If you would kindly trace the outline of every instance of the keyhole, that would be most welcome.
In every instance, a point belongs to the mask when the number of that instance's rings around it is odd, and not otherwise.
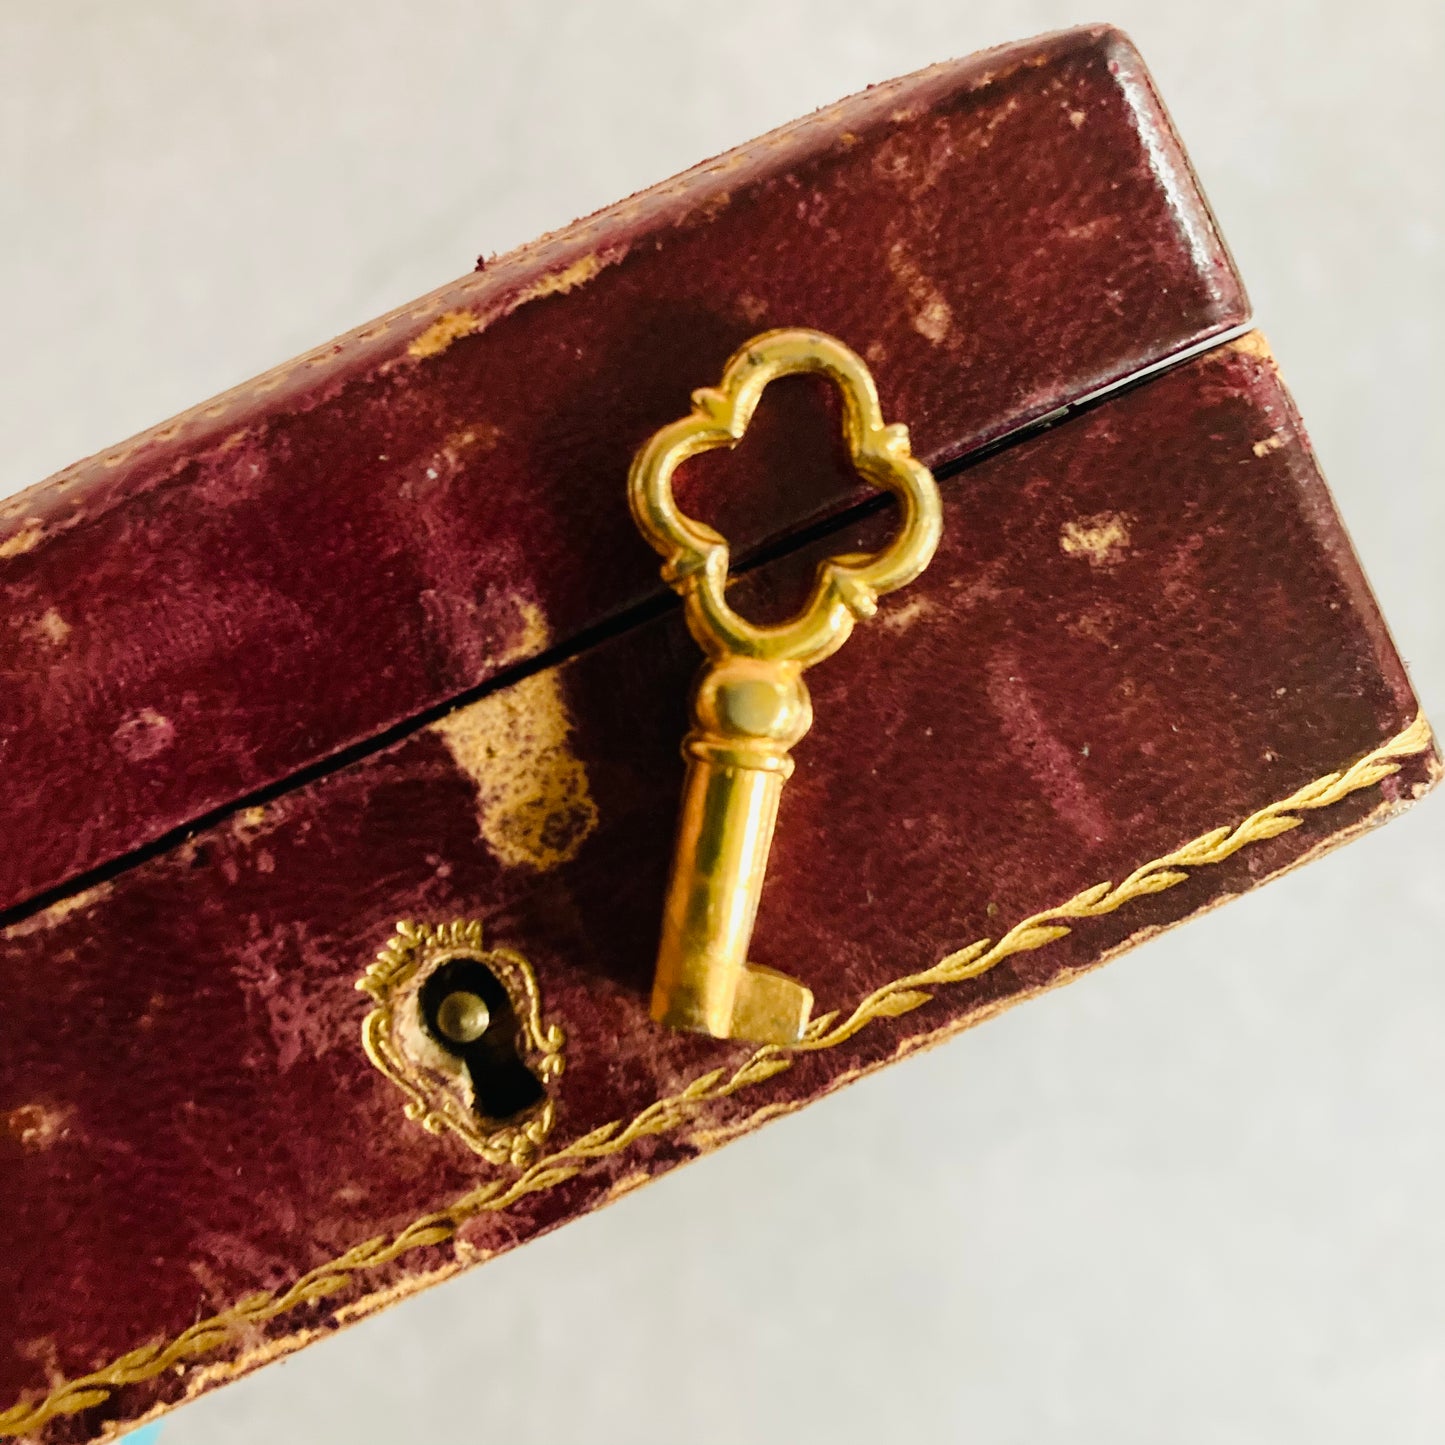
[[[494,1121],[510,1118],[538,1102],[544,1095],[543,1085],[523,1062],[519,1050],[520,1025],[505,988],[485,965],[476,959],[456,958],[440,966],[421,988],[419,1002],[423,1020],[434,1040],[465,1064],[471,1081],[476,1111],[483,1118]]]

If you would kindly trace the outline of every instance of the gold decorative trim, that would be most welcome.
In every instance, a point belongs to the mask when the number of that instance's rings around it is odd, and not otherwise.
[[[459,1086],[452,1060],[433,1044],[429,1050],[417,1024],[408,1040],[408,1004],[413,1012],[419,987],[439,967],[456,958],[473,958],[489,969],[510,997],[523,1034],[524,1059],[545,1084],[563,1073],[565,1035],[557,1025],[543,1023],[540,993],[532,967],[521,955],[504,948],[484,950],[481,922],[460,920],[435,926],[403,920],[355,987],[373,997],[377,1005],[362,1022],[362,1041],[369,1060],[406,1096],[404,1115],[434,1135],[449,1131],[489,1162],[524,1167],[533,1162],[555,1122],[555,1102],[549,1094],[521,1123],[480,1120]]]
[[[381,1267],[419,1248],[447,1243],[463,1222],[482,1214],[503,1212],[525,1197],[557,1187],[597,1162],[624,1152],[639,1139],[668,1132],[685,1121],[699,1105],[726,1098],[791,1068],[794,1055],[838,1046],[876,1020],[899,1017],[931,1000],[930,989],[977,977],[1011,955],[1043,947],[1071,932],[1071,923],[1108,914],[1130,902],[1172,888],[1190,876],[1185,870],[1217,865],[1249,845],[1283,834],[1301,823],[1300,814],[1329,807],[1399,771],[1398,759],[1419,755],[1431,747],[1433,733],[1421,714],[1408,727],[1343,771],[1327,774],[1232,826],[1214,829],[1133,871],[1120,883],[1102,882],[1016,924],[996,942],[984,939],[946,956],[935,965],[875,989],[845,1015],[839,1010],[814,1019],[800,1043],[762,1046],[735,1068],[710,1070],[670,1097],[652,1103],[628,1121],[613,1121],[535,1161],[513,1179],[484,1182],[439,1211],[421,1217],[393,1236],[378,1236],[311,1270],[281,1293],[257,1292],[217,1315],[197,1322],[172,1340],[142,1345],[99,1370],[57,1386],[40,1402],[17,1404],[0,1414],[0,1438],[33,1432],[52,1420],[102,1404],[117,1389],[149,1380],[214,1352],[239,1336],[306,1304],[345,1290],[358,1274]]]

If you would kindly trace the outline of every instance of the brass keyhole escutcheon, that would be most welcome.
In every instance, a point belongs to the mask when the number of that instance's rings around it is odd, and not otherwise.
[[[873,379],[862,361],[838,340],[814,330],[778,330],[755,337],[728,359],[719,386],[694,392],[691,413],[655,433],[636,455],[629,478],[629,501],[638,528],[664,559],[662,576],[683,598],[688,628],[709,659],[692,694],[692,727],[682,746],[688,765],[654,980],[652,1016],[670,1026],[766,1043],[791,1043],[801,1039],[811,1013],[812,993],[798,981],[747,959],[783,784],[794,770],[790,750],[812,725],[812,708],[802,671],[838,650],[858,619],[873,616],[878,597],[913,580],[931,560],[941,533],[941,504],[932,474],[911,455],[906,427],[884,424]],[[672,474],[688,457],[741,440],[767,383],[796,372],[823,373],[842,395],[845,436],[852,461],[864,479],[898,498],[903,522],[894,541],[874,556],[842,555],[820,565],[809,600],[797,617],[776,626],[757,626],[735,613],[726,601],[729,545],[715,530],[681,513],[672,494]]]
[[[404,921],[356,985],[376,1002],[361,1028],[367,1058],[405,1095],[404,1116],[433,1134],[451,1134],[491,1162],[522,1167],[535,1159],[556,1118],[555,1085],[564,1068],[562,1028],[544,1019],[539,985],[529,962],[507,948],[484,948],[480,922],[460,920],[436,925]]]

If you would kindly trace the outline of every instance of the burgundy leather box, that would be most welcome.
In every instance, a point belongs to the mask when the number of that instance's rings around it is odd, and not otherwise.
[[[207,1389],[589,1209],[889,1061],[957,1032],[1391,816],[1439,778],[1434,745],[1213,221],[1138,55],[1119,33],[1097,27],[1010,46],[876,87],[552,235],[0,505],[0,1342],[0,1434],[84,1441]],[[842,338],[872,369],[883,409],[941,481],[944,535],[933,564],[809,676],[816,716],[785,794],[753,950],[812,989],[816,1016],[799,1044],[758,1046],[661,1028],[647,1011],[698,651],[627,508],[630,459],[754,333],[802,325]],[[733,542],[736,607],[761,619],[788,614],[818,559],[882,546],[898,518],[851,469],[829,385],[803,376],[775,383],[740,446],[687,463],[678,499]],[[426,1036],[427,980],[480,967],[495,989],[526,1102],[486,1105],[480,1064],[445,1059]]]

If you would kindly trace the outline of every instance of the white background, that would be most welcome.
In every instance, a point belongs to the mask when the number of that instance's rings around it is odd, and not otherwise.
[[[462,1440],[516,1445],[938,1440],[984,1445],[1431,1442],[1445,1435],[1445,807],[1439,799],[1376,835],[937,1051],[901,1065],[561,1232],[185,1409],[162,1432],[167,1444]],[[1131,31],[1156,75],[1220,218],[1428,709],[1445,719],[1445,489],[1441,488],[1442,20],[1437,0],[1116,2],[1108,15],[1061,3],[719,3],[265,0],[0,0],[0,493],[8,492],[460,273],[483,251],[500,251],[865,84],[950,56],[1076,21],[1115,19]]]

